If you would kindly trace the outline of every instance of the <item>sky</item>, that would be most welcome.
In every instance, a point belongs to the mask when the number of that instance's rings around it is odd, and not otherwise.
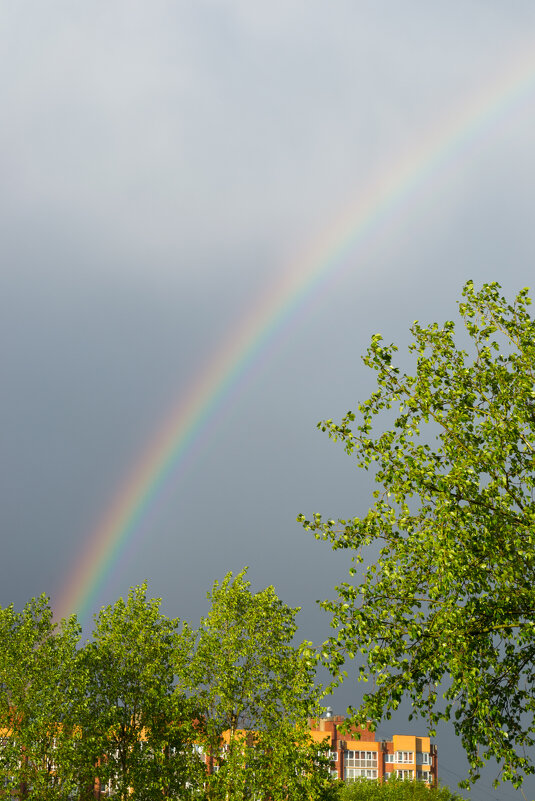
[[[295,522],[299,513],[344,517],[365,511],[372,486],[340,448],[315,429],[319,419],[340,417],[371,392],[373,379],[360,360],[374,332],[405,347],[411,322],[452,319],[465,281],[499,281],[508,297],[533,283],[535,183],[535,6],[530,2],[427,2],[251,0],[77,0],[0,0],[0,86],[3,122],[0,128],[0,516],[1,520],[0,605],[21,605],[44,592],[58,605],[82,568],[75,610],[90,629],[92,614],[145,579],[166,613],[196,624],[207,609],[206,593],[217,579],[248,566],[253,589],[272,584],[285,602],[300,607],[300,635],[317,643],[329,634],[328,619],[316,604],[347,578],[348,556],[317,542]],[[129,528],[115,556],[90,567],[88,553],[120,497],[161,436],[177,445],[164,481],[155,456],[153,494]],[[453,786],[467,768],[450,728],[438,731],[441,779]],[[521,798],[509,787],[493,790],[491,768],[471,798]],[[350,682],[334,701],[336,713],[358,700],[361,686]],[[420,730],[400,714],[396,731]],[[191,438],[178,448],[178,418]],[[192,401],[189,419],[179,411]]]

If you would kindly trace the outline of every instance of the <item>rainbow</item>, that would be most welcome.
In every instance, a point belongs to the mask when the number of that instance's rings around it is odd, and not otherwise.
[[[243,377],[298,309],[304,308],[321,285],[340,268],[344,258],[397,213],[435,176],[468,151],[471,143],[481,138],[487,130],[506,117],[530,95],[535,85],[535,59],[531,51],[526,57],[517,59],[512,67],[489,84],[483,92],[453,112],[424,139],[419,141],[405,158],[363,189],[340,217],[296,259],[283,268],[279,279],[251,308],[193,382],[187,395],[182,397],[129,474],[96,528],[89,536],[53,606],[57,617],[65,617],[76,612],[83,621],[94,606],[101,590],[165,488],[184,471],[195,446],[216,422],[218,414]]]

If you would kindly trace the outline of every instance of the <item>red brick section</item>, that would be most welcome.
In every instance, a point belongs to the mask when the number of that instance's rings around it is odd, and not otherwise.
[[[309,720],[310,728],[317,731],[324,731],[331,734],[334,740],[337,739],[343,740],[354,739],[359,739],[363,742],[375,742],[375,732],[368,730],[365,726],[358,727],[354,726],[350,726],[344,733],[338,732],[338,727],[344,723],[345,719],[343,716],[337,715],[326,718],[312,719]]]
[[[431,744],[430,748],[431,754],[431,762],[430,771],[432,775],[432,786],[438,787],[438,753],[436,744]]]
[[[333,769],[336,769],[338,779],[343,780],[344,776],[344,754],[346,750],[346,740],[358,740],[361,742],[375,742],[375,732],[369,730],[363,726],[359,727],[351,726],[343,732],[339,731],[339,727],[344,723],[345,718],[339,715],[336,715],[325,718],[315,719],[310,719],[309,724],[312,731],[319,732],[325,732],[326,735],[330,735],[330,750],[338,756],[333,764]]]
[[[392,773],[395,769],[393,764],[385,761],[385,754],[394,754],[394,746],[392,741],[385,741],[383,744],[383,752],[381,756],[383,761],[382,770],[384,778],[388,778],[388,775]]]
[[[353,740],[363,744],[361,750],[366,751],[365,743],[375,743],[375,733],[364,726],[360,727],[350,726],[344,731],[339,730],[346,719],[342,716],[330,716],[323,718],[309,720],[310,728],[314,735],[314,739],[321,740],[322,732],[329,738],[331,752],[337,755],[332,767],[336,772],[339,779],[344,780],[344,755],[347,749],[347,741]],[[392,772],[396,771],[398,767],[395,763],[386,761],[386,755],[395,753],[394,741],[379,741],[377,752],[377,769],[379,781],[387,778]],[[430,744],[430,758],[429,765],[425,765],[425,769],[429,770],[430,776],[430,784],[436,787],[438,783],[438,759],[437,748],[435,744]],[[407,763],[406,767],[412,769],[416,778],[416,762]]]

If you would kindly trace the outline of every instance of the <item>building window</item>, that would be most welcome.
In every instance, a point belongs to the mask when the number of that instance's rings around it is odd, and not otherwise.
[[[416,762],[419,764],[430,764],[430,754],[427,752],[417,752],[416,755]]]
[[[395,760],[395,755],[392,753],[386,753],[385,756],[385,763],[393,763],[397,760]]]
[[[354,781],[358,778],[377,779],[378,777],[378,770],[368,769],[346,768],[344,770],[344,781],[349,782]]]
[[[398,751],[396,754],[396,763],[414,763],[414,752]]]
[[[361,751],[346,751],[344,755],[344,763],[346,767],[365,768],[377,768],[377,752]]]
[[[338,761],[338,752],[328,751],[328,756],[330,761],[329,770],[331,777],[338,779],[338,769],[335,763],[339,762]]]
[[[357,778],[361,777],[375,779],[378,777],[377,764],[377,752],[361,751],[346,751],[344,754],[344,780],[349,781],[353,781]]]
[[[418,780],[428,783],[430,782],[430,773],[427,771],[416,770],[416,776]]]
[[[404,780],[412,780],[414,777],[414,771],[412,770],[397,770],[396,773],[397,773],[397,777]]]

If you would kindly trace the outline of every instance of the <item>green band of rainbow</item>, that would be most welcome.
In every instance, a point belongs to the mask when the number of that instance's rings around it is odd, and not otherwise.
[[[286,267],[268,294],[263,295],[240,322],[192,385],[188,394],[182,397],[130,474],[97,527],[90,535],[54,605],[58,617],[64,617],[76,611],[83,621],[97,600],[102,587],[121,557],[152,504],[156,502],[164,485],[174,477],[201,434],[245,371],[253,364],[285,323],[295,315],[321,283],[334,273],[346,254],[354,249],[417,194],[417,189],[427,183],[446,167],[462,160],[463,153],[468,153],[470,143],[481,138],[490,126],[505,118],[532,93],[535,83],[535,48],[531,48],[528,56],[518,59],[510,69],[491,82],[483,92],[448,117],[448,121],[440,125],[408,154],[406,158],[360,192],[355,201],[300,257]]]

